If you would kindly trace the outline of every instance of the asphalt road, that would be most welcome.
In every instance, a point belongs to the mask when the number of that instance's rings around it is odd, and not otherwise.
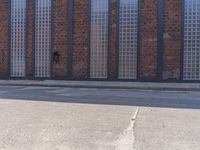
[[[200,92],[195,92],[146,91],[128,90],[90,89],[40,87],[26,87],[0,86],[0,150],[133,150],[200,150]]]

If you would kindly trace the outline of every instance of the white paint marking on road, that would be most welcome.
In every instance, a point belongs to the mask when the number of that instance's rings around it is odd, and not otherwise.
[[[137,107],[133,117],[131,119],[130,125],[128,127],[119,138],[116,143],[116,150],[134,150],[134,143],[135,139],[134,134],[134,130],[133,132],[134,127],[137,117],[137,116],[139,112],[139,107]]]

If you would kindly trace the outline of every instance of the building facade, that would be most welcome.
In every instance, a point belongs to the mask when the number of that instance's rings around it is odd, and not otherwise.
[[[0,79],[52,79],[75,80],[143,81],[154,81],[187,82],[200,81],[200,0],[0,0]]]

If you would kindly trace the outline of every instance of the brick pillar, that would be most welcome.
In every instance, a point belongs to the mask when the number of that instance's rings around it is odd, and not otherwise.
[[[165,0],[164,7],[165,5],[164,12],[164,38],[163,65],[163,80],[170,80],[168,79],[179,80],[180,78],[180,63],[181,43],[181,7],[182,0]]]
[[[74,79],[84,79],[88,78],[88,66],[89,68],[88,60],[89,36],[88,38],[89,30],[89,13],[88,15],[89,9],[89,0],[73,0],[73,48],[72,52],[73,58],[72,65],[72,74]]]
[[[33,10],[33,0],[29,0],[28,3],[28,26],[27,24],[28,29],[27,32],[28,30],[27,44],[26,65],[26,75],[28,79],[30,79],[34,77],[33,70],[34,69],[33,66],[33,15],[34,17]]]
[[[110,31],[111,35],[111,43],[110,47],[111,45],[109,52],[110,50],[109,55],[110,53],[109,60],[109,78],[112,79],[116,79],[118,78],[117,74],[118,76],[117,64],[118,66],[117,61],[117,53],[116,49],[117,49],[116,45],[117,35],[117,31],[116,33],[117,29],[116,30],[117,26],[117,19],[116,21],[117,17],[117,0],[111,0],[111,28],[110,27],[111,33]]]
[[[54,0],[53,3],[53,42],[53,47],[52,56],[56,55],[59,56],[59,60],[51,60],[53,61],[52,65],[52,77],[55,78],[62,79],[66,79],[67,75],[67,58],[68,60],[67,51],[67,40],[68,42],[67,35],[68,31],[67,30],[68,24],[67,9],[67,0]]]
[[[140,34],[141,38],[140,43],[140,55],[139,74],[139,80],[143,80],[152,81],[156,80],[157,72],[157,34],[158,22],[157,17],[158,19],[157,12],[157,0],[141,0],[140,20],[141,20],[140,25],[141,23],[140,30]]]
[[[9,67],[9,45],[8,47],[9,41],[9,10],[8,12],[9,5],[8,0],[0,0],[0,78],[3,79],[7,79],[9,75],[8,71]]]

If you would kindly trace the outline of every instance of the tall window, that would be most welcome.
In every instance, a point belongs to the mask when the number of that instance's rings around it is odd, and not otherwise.
[[[50,77],[51,65],[51,0],[35,0],[35,77],[42,77],[47,78],[45,77]]]
[[[10,34],[11,32],[10,43],[11,60],[10,64],[11,63],[10,67],[11,77],[25,77],[25,60],[26,42],[26,20],[27,22],[26,13],[26,0],[11,0],[11,17],[10,24],[11,22]]]
[[[119,9],[119,78],[122,79],[136,79],[137,77],[137,39],[138,19],[138,0],[120,0]]]
[[[198,0],[185,0],[185,5],[184,24],[184,67],[183,76],[184,80],[200,80],[200,1]]]
[[[108,50],[108,22],[109,18],[108,15],[109,7],[108,9],[109,1],[110,0],[91,0],[91,27],[90,44],[91,42],[90,49],[90,77],[93,78],[107,78]]]

